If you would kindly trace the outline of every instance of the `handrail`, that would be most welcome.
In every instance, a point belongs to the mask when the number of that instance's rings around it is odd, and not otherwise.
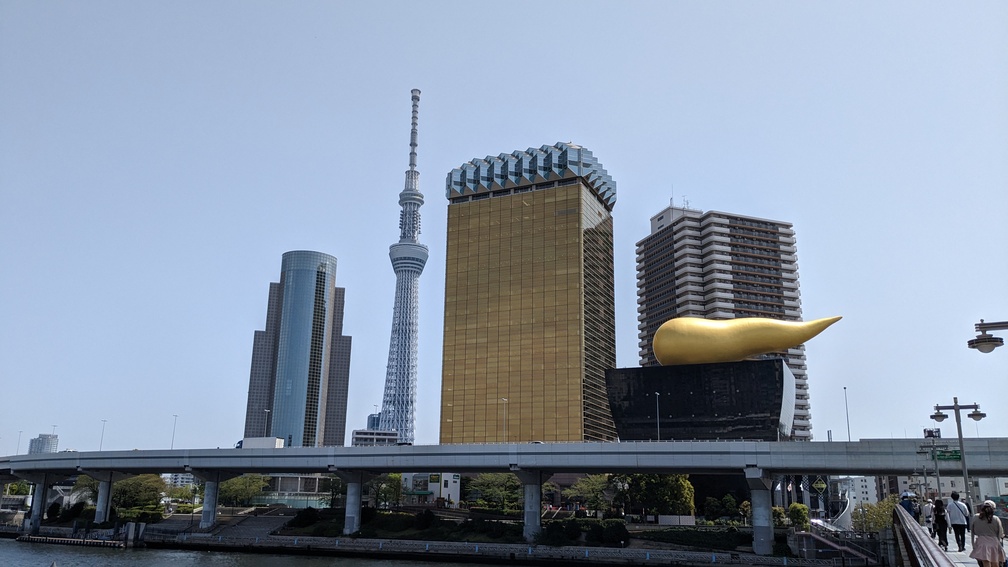
[[[913,555],[912,560],[918,567],[952,567],[956,565],[938,546],[936,542],[931,538],[920,524],[901,506],[894,506],[893,517],[894,527],[902,534],[908,545],[907,552]]]

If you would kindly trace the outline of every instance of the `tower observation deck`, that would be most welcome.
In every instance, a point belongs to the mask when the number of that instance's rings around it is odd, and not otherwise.
[[[417,385],[418,319],[419,279],[428,257],[428,247],[418,242],[420,231],[420,208],[425,200],[419,189],[419,173],[416,169],[417,129],[420,90],[414,88],[411,92],[412,98],[412,124],[410,140],[409,167],[405,174],[405,187],[399,195],[400,213],[400,237],[398,242],[391,245],[389,254],[396,277],[396,285],[387,370],[379,430],[397,431],[399,443],[413,443],[415,431],[415,409]]]

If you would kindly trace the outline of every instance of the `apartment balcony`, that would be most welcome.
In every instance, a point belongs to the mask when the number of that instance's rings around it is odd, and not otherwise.
[[[699,279],[702,273],[702,269],[698,266],[700,265],[691,264],[680,267],[674,273],[674,277],[678,280],[685,277],[689,274],[695,275]]]

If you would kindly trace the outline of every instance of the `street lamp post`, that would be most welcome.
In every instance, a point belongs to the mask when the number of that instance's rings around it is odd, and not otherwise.
[[[265,414],[264,427],[264,433],[263,437],[267,437],[268,433],[269,415],[271,411],[270,409],[264,409]]]
[[[845,385],[843,388],[844,392],[845,404],[845,412],[847,428],[848,436],[848,441],[851,442],[850,426],[849,419],[849,411],[847,399],[847,388]]]
[[[967,416],[974,420],[978,421],[986,417],[986,414],[980,411],[979,407],[976,403],[969,405],[960,405],[957,397],[953,397],[953,405],[949,406],[935,405],[935,413],[930,416],[933,420],[940,423],[949,416],[941,411],[944,410],[953,410],[955,415],[960,453],[960,458],[965,488],[965,499],[968,505],[972,505],[970,495],[971,493],[962,431],[960,410],[969,409],[973,410]]]
[[[504,424],[503,432],[504,441],[505,443],[509,442],[507,428],[508,430],[508,413],[507,409],[508,399],[509,398],[503,397],[499,399],[503,402],[504,421],[503,426]]]
[[[656,391],[655,393],[656,399],[656,420],[657,440],[659,441],[661,440],[660,431],[660,411],[659,407],[660,393]]]
[[[100,441],[99,447],[99,451],[102,451],[104,432],[107,419],[102,419],[102,427]]]
[[[175,434],[177,422],[177,418],[178,416],[177,414],[173,414],[173,428],[171,442],[170,448],[173,450]]]
[[[968,341],[968,347],[983,353],[990,353],[996,348],[1004,345],[1004,338],[991,335],[987,331],[998,330],[1008,330],[1008,321],[986,323],[982,318],[979,323],[975,324],[975,329],[978,334],[975,338]]]
[[[20,444],[21,439],[23,431],[24,430],[19,430],[19,433],[17,446],[16,453],[14,454],[19,454]]]

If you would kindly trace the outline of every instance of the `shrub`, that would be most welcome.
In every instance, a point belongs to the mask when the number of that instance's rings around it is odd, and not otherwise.
[[[603,520],[601,525],[603,529],[602,536],[602,542],[607,545],[622,545],[622,542],[629,540],[629,533],[626,528],[625,522],[621,520]]]
[[[61,510],[61,506],[59,502],[52,502],[46,510],[45,518],[52,522],[56,522],[60,514]]]
[[[544,528],[537,536],[535,540],[536,544],[558,547],[565,545],[571,540],[567,535],[568,524],[573,522],[577,530],[578,537],[581,534],[580,529],[572,519],[565,522],[549,522],[545,524]]]
[[[59,522],[64,523],[69,522],[80,517],[84,511],[86,506],[85,502],[81,501],[61,511],[59,515]],[[93,520],[93,513],[92,518]]]
[[[297,528],[309,526],[319,521],[319,514],[318,510],[312,507],[308,507],[299,511],[295,516],[288,524],[288,526]]]
[[[413,525],[416,530],[425,530],[439,524],[440,520],[430,509],[424,510],[415,516]]]
[[[563,533],[567,540],[578,540],[582,533],[582,529],[578,521],[574,519],[568,519],[562,523]]]

